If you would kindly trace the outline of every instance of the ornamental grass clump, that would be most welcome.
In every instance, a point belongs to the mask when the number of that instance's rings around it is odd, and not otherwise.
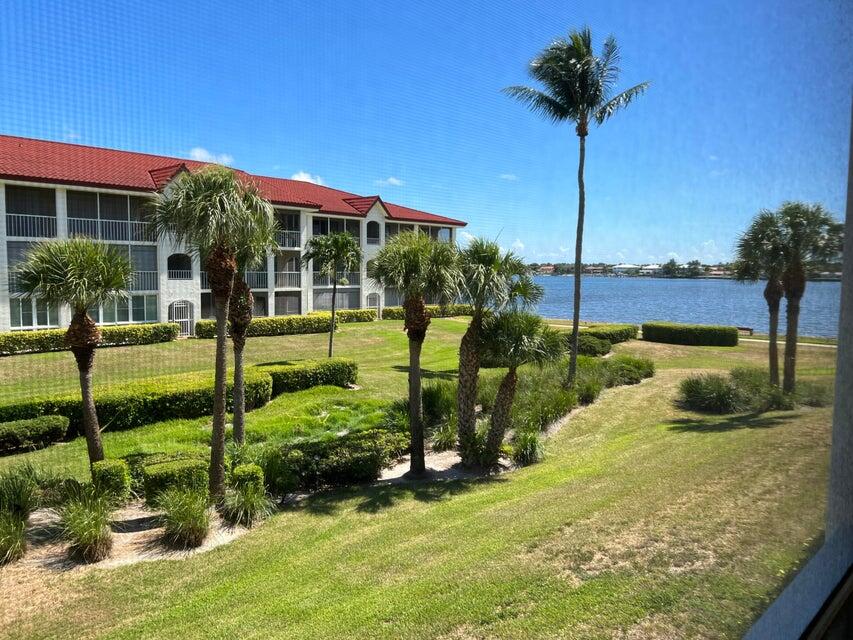
[[[12,562],[20,558],[25,554],[27,546],[25,531],[26,531],[26,521],[14,513],[0,512],[0,567],[4,564]]]
[[[544,444],[538,432],[531,430],[525,430],[515,434],[511,442],[511,458],[516,465],[520,466],[524,466],[536,463],[542,460],[544,456]]]
[[[244,464],[235,467],[231,474],[231,486],[220,503],[220,511],[225,519],[232,524],[239,524],[250,528],[259,521],[266,517],[272,512],[273,504],[265,490],[263,470],[256,464]]]
[[[200,546],[207,537],[210,526],[210,515],[208,498],[206,492],[192,489],[170,488],[161,493],[158,498],[158,507],[163,511],[161,518],[164,528],[163,539],[171,546],[179,548],[192,548]]]
[[[39,490],[37,482],[37,472],[30,464],[26,464],[0,474],[0,513],[8,514],[20,519],[26,521],[32,511],[38,507]]]
[[[69,542],[69,552],[71,556],[88,563],[98,562],[109,556],[113,542],[110,520],[112,505],[110,498],[97,492],[91,485],[84,485],[72,494],[58,509],[64,538]]]

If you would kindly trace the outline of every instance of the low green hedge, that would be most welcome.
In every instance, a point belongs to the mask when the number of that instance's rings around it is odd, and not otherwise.
[[[263,490],[264,486],[264,476],[262,468],[258,465],[253,463],[248,463],[235,466],[231,473],[230,483],[233,488],[238,489],[251,487]]]
[[[131,495],[131,477],[129,464],[123,459],[106,459],[92,463],[91,472],[93,485],[98,492],[117,502],[125,502]]]
[[[340,323],[369,322],[377,320],[377,313],[375,309],[340,309],[336,311],[336,322]],[[318,314],[330,315],[330,312],[322,311],[316,311],[307,315],[312,316]]]
[[[647,322],[642,325],[643,339],[647,341],[663,343],[698,346],[738,346],[738,331],[736,327],[731,326],[684,324],[665,322]]]
[[[606,340],[612,344],[620,343],[632,339],[636,339],[638,332],[638,326],[631,324],[617,324],[603,323],[601,324],[592,324],[580,329],[580,333],[593,336],[600,339]]]
[[[441,317],[468,316],[472,315],[472,307],[468,304],[449,304],[445,305],[425,305],[430,317]],[[403,320],[405,316],[404,308],[400,306],[390,306],[382,308],[382,319],[387,320]]]
[[[579,333],[578,338],[578,351],[579,355],[594,356],[601,356],[605,355],[611,351],[611,343],[609,340],[602,338],[590,333]],[[565,334],[567,351],[571,351],[571,333]]]
[[[180,329],[177,323],[153,323],[151,324],[141,324],[106,326],[100,327],[102,336],[100,347],[139,345],[172,341],[178,338]],[[0,356],[24,353],[33,353],[66,350],[65,339],[66,329],[47,329],[43,330],[6,332],[0,334]]]
[[[66,416],[50,415],[33,418],[0,423],[0,453],[4,454],[24,450],[36,449],[44,447],[63,438],[68,430],[69,420]]]
[[[120,430],[169,419],[194,418],[211,414],[214,392],[213,374],[204,373],[184,373],[126,382],[119,386],[95,389],[95,401],[101,427],[110,430]],[[69,419],[68,436],[83,434],[82,403],[78,393],[58,396],[37,396],[0,405],[0,421],[16,420],[47,415],[60,415]],[[267,403],[272,395],[272,380],[269,374],[254,367],[248,367],[245,372],[246,408],[251,410]],[[229,381],[229,408],[231,401],[231,385]]]
[[[253,318],[247,329],[246,336],[251,337],[319,333],[328,332],[331,324],[331,314],[327,312],[317,312],[306,315],[295,315]],[[195,325],[195,334],[197,338],[215,338],[216,330],[215,320],[198,320]]]
[[[145,500],[150,504],[156,504],[157,498],[164,490],[175,488],[191,491],[206,492],[208,483],[208,465],[204,460],[188,459],[156,463],[145,466],[142,471]]]
[[[272,395],[276,396],[282,393],[307,389],[315,386],[326,385],[345,387],[356,382],[358,369],[357,364],[352,360],[341,358],[330,358],[323,360],[313,360],[279,364],[257,365],[256,368],[270,376],[272,380]]]

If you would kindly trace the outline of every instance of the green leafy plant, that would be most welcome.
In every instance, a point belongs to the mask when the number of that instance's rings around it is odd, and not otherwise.
[[[466,316],[470,316],[474,313],[472,306],[467,304],[455,304],[451,303],[442,305],[425,305],[424,307],[430,318]],[[382,308],[382,320],[405,320],[405,312],[402,306],[390,306]]]
[[[438,452],[452,450],[456,447],[457,441],[457,427],[453,420],[448,421],[440,424],[433,432],[431,439],[431,445],[433,450]]]
[[[24,520],[28,518],[31,512],[38,507],[39,490],[36,480],[36,470],[30,464],[25,464],[0,473],[0,512],[7,513]]]
[[[538,432],[531,430],[526,430],[515,433],[511,443],[511,458],[516,465],[523,466],[533,464],[542,460],[544,456],[544,446],[541,438]]]
[[[161,494],[170,489],[179,489],[196,493],[203,494],[207,481],[208,466],[202,459],[179,459],[145,465],[142,470],[144,491],[146,502],[155,506],[159,506]]]
[[[131,494],[131,479],[130,468],[126,460],[116,459],[106,459],[92,464],[91,469],[93,486],[102,495],[118,504],[126,502]]]
[[[450,381],[438,380],[425,385],[422,393],[423,403],[424,425],[429,429],[449,420],[454,414],[456,409],[456,384]]]
[[[20,558],[25,554],[27,546],[26,535],[26,524],[25,520],[15,514],[0,511],[0,566],[14,561]]]
[[[152,323],[148,324],[118,325],[114,326],[100,326],[101,342],[96,346],[100,348],[107,347],[152,344],[176,340],[180,332],[180,326],[175,323]],[[66,329],[45,329],[43,330],[4,332],[0,334],[0,356],[28,353],[37,353],[55,351],[63,351],[68,349],[65,339]]]
[[[11,453],[24,450],[31,450],[44,447],[63,438],[68,430],[69,422],[68,418],[64,416],[52,415],[0,423],[0,453]]]
[[[231,488],[227,491],[220,504],[220,510],[226,520],[232,523],[252,527],[258,521],[269,515],[272,510],[272,502],[267,495],[265,489],[263,470],[256,464],[243,464],[235,467],[231,474]]]
[[[112,549],[113,540],[110,525],[110,518],[112,507],[110,499],[106,496],[100,494],[90,485],[85,485],[73,492],[59,508],[59,514],[64,537],[69,543],[69,551],[72,556],[81,559],[85,562],[97,562],[107,557]]]
[[[296,391],[322,385],[331,385],[345,387],[356,383],[358,371],[358,366],[353,360],[341,358],[332,358],[324,360],[310,360],[288,363],[260,365],[256,368],[272,377],[272,395],[276,396],[282,393]]]
[[[748,405],[748,401],[728,377],[716,374],[703,374],[688,377],[680,383],[679,403],[685,408],[697,411],[723,414],[732,413],[744,410]]]
[[[203,543],[209,533],[210,523],[210,513],[207,495],[205,491],[173,487],[163,492],[158,499],[158,507],[163,512],[161,517],[164,527],[163,538],[169,545],[182,548],[197,547]]]
[[[697,346],[738,346],[738,331],[737,327],[712,325],[686,324],[667,322],[647,322],[642,325],[643,340],[653,342]]]

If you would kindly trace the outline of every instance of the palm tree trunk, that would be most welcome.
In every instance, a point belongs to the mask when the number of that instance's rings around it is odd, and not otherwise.
[[[459,451],[463,464],[468,465],[474,464],[476,460],[475,441],[476,418],[475,411],[480,363],[478,344],[483,319],[478,315],[474,315],[460,343],[457,395],[457,418]]]
[[[333,274],[333,295],[331,309],[331,322],[329,335],[328,356],[330,359],[333,355],[333,342],[335,329],[336,313],[336,299],[337,281],[336,274]]]
[[[234,359],[233,402],[233,437],[235,442],[240,445],[244,444],[245,436],[245,391],[244,374],[243,355],[245,344],[245,336],[240,336],[232,335]]]
[[[221,497],[224,493],[224,465],[227,377],[227,325],[229,296],[216,296],[214,300],[216,324],[216,346],[213,421],[211,441],[211,458],[209,474],[209,489],[211,497]]]
[[[778,326],[780,305],[780,301],[783,295],[782,286],[778,279],[768,278],[764,293],[764,296],[767,302],[769,314],[769,373],[771,385],[779,387],[778,343]]]
[[[101,334],[95,322],[90,318],[85,310],[75,311],[65,337],[66,342],[73,354],[77,365],[81,390],[82,412],[84,431],[90,464],[105,459],[96,408],[93,395],[92,372],[96,346],[100,342]]]
[[[783,381],[783,392],[790,393],[795,390],[796,364],[796,356],[798,336],[798,321],[800,310],[800,296],[792,296],[786,298],[786,332],[784,362]]]
[[[585,163],[585,135],[579,135],[578,188],[579,192],[574,271],[573,319],[572,326],[571,348],[569,370],[569,384],[573,384],[576,376],[578,344],[581,295],[581,269],[585,205],[584,167]]]
[[[411,440],[410,474],[417,476],[422,475],[426,472],[425,463],[425,454],[422,397],[422,386],[420,360],[423,340],[409,337],[409,374],[408,379],[409,401],[409,417]]]
[[[500,384],[492,413],[489,430],[486,441],[486,463],[491,466],[497,463],[502,443],[509,425],[511,411],[517,386],[517,371],[516,367],[510,367]]]

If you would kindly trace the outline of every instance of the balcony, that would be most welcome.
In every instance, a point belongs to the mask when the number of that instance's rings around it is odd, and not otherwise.
[[[275,273],[275,288],[301,288],[301,272],[297,271],[279,271]]]
[[[48,238],[55,238],[57,234],[57,224],[55,216],[26,215],[6,213],[6,233],[8,237]]]
[[[153,291],[159,289],[159,275],[157,271],[134,271],[132,274],[131,282],[130,291]]]
[[[268,280],[266,272],[245,272],[245,278],[246,282],[250,289],[268,289]],[[208,290],[210,289],[207,271],[200,271],[200,284],[202,290]]]
[[[167,275],[169,280],[192,280],[193,275],[191,270],[168,270]]]
[[[338,282],[338,286],[359,286],[360,282],[360,272],[343,272],[337,274],[336,278]],[[331,287],[333,283],[331,278],[327,275],[315,272],[313,275],[313,287]],[[342,280],[346,279],[346,284],[342,284]]]
[[[285,230],[281,230],[276,233],[276,238],[278,246],[284,248],[299,248],[301,243],[300,231]]]
[[[68,236],[84,236],[105,241],[119,241],[152,242],[156,241],[156,236],[151,225],[144,222],[120,220],[101,220],[89,218],[68,218]]]

